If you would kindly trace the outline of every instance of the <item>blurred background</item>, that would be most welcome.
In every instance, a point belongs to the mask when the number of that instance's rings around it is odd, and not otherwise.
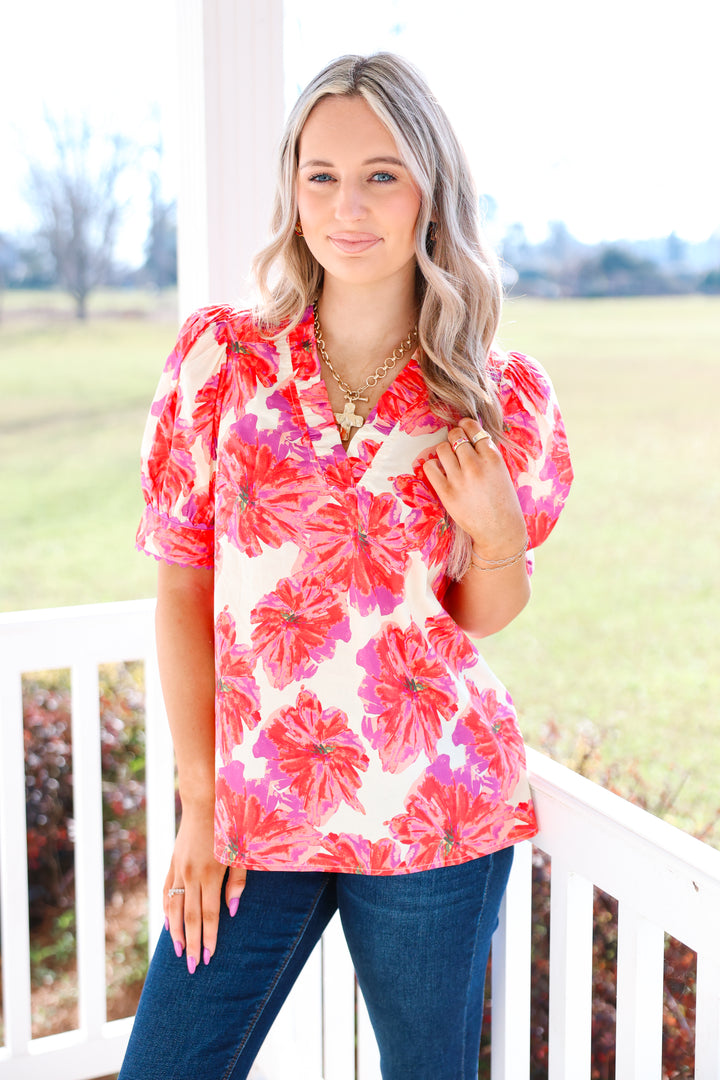
[[[487,232],[502,259],[508,295],[500,344],[537,355],[555,382],[567,425],[577,478],[566,511],[537,560],[533,602],[511,626],[481,647],[515,698],[528,742],[717,845],[720,611],[717,592],[720,460],[716,402],[720,397],[720,150],[717,137],[719,8],[714,0],[608,0],[597,6],[570,0],[517,0],[512,4],[467,0],[364,0],[363,4],[284,0],[285,108],[322,65],[342,52],[396,51],[420,67],[455,124],[473,165]],[[0,5],[0,458],[6,480],[0,505],[0,612],[151,597],[155,565],[133,550],[140,505],[138,445],[154,387],[177,330],[176,221],[178,150],[182,140],[175,0],[125,0],[120,8],[90,0],[28,0]],[[72,1006],[73,907],[68,673],[40,671],[25,678],[26,730],[35,763],[28,784],[41,794],[28,821],[35,865],[34,1035],[57,1029],[58,987]],[[102,671],[109,917],[125,911],[110,948],[109,975],[121,988],[112,1015],[127,1015],[144,973],[144,941],[128,929],[145,903],[134,891],[144,876],[142,672],[130,663]]]
[[[520,0],[512,5],[450,0],[439,10],[427,0],[369,0],[356,8],[323,0],[286,0],[284,11],[285,96],[288,109],[302,86],[330,59],[345,52],[397,51],[419,65],[455,124],[473,165],[490,235],[520,279],[523,291],[546,295],[589,295],[621,290],[678,292],[720,287],[712,274],[720,265],[719,157],[712,119],[718,98],[715,49],[720,25],[720,12],[713,0],[688,0],[680,12],[675,3],[611,0],[596,7],[565,0]],[[57,283],[58,267],[37,230],[46,227],[48,175],[59,172],[61,150],[82,156],[90,176],[107,180],[116,209],[102,284],[167,283],[170,238],[182,120],[178,113],[175,0],[126,0],[121,19],[109,17],[109,7],[86,0],[29,0],[21,5],[3,4],[0,13],[3,53],[0,82],[3,165],[0,175],[0,223],[3,282],[9,288]]]

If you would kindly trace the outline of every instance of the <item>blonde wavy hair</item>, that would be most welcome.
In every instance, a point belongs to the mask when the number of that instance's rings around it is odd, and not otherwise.
[[[260,296],[255,316],[265,329],[298,324],[305,310],[322,292],[323,270],[295,229],[297,221],[297,172],[299,139],[306,121],[317,102],[330,95],[362,97],[392,134],[407,168],[419,189],[421,202],[415,229],[420,364],[434,413],[452,424],[463,416],[477,417],[497,441],[504,442],[501,410],[493,384],[486,374],[486,358],[497,331],[502,305],[502,288],[498,262],[480,229],[478,197],[467,159],[448,119],[416,68],[396,54],[380,53],[368,56],[347,55],[333,61],[311,81],[298,99],[288,119],[280,145],[278,181],[271,223],[272,239],[252,262]],[[470,539],[457,529],[448,571],[453,578],[463,576],[470,559]]]

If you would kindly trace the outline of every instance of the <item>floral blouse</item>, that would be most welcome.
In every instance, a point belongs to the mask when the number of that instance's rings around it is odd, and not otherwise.
[[[162,374],[143,442],[143,486],[146,503],[137,545],[159,559],[190,567],[215,567],[216,741],[215,857],[223,863],[257,868],[396,874],[461,863],[533,836],[537,830],[525,769],[524,749],[511,699],[472,642],[441,606],[453,530],[421,467],[448,429],[431,411],[416,356],[396,376],[345,451],[321,376],[310,307],[296,328],[271,341],[259,333],[248,313],[214,306],[188,319]],[[532,548],[546,538],[560,513],[572,478],[564,429],[550,380],[539,365],[521,354],[493,352],[488,368],[501,396],[507,433],[517,451],[504,455],[523,509]]]

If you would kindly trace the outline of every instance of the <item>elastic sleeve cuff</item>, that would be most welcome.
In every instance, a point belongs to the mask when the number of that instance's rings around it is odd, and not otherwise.
[[[200,568],[211,568],[214,564],[214,528],[205,526],[195,526],[185,523],[180,523],[150,506],[146,506],[136,536],[136,545],[138,549],[163,561],[184,566]]]

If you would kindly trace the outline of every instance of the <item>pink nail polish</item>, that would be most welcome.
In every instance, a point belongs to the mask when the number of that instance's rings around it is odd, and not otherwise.
[[[233,917],[236,915],[238,909],[239,903],[239,897],[234,897],[230,899],[228,907],[229,907],[230,916]]]
[[[205,947],[203,953],[203,961],[206,966],[209,965],[211,957],[210,951],[208,947]]]
[[[187,964],[188,970],[190,974],[194,974],[196,967],[196,959],[192,956],[188,956],[187,960]]]
[[[166,931],[169,931],[169,918],[166,916],[164,920],[164,926]]]
[[[182,955],[183,951],[183,946],[180,941],[176,940],[174,943],[174,947],[176,955],[179,959]]]

